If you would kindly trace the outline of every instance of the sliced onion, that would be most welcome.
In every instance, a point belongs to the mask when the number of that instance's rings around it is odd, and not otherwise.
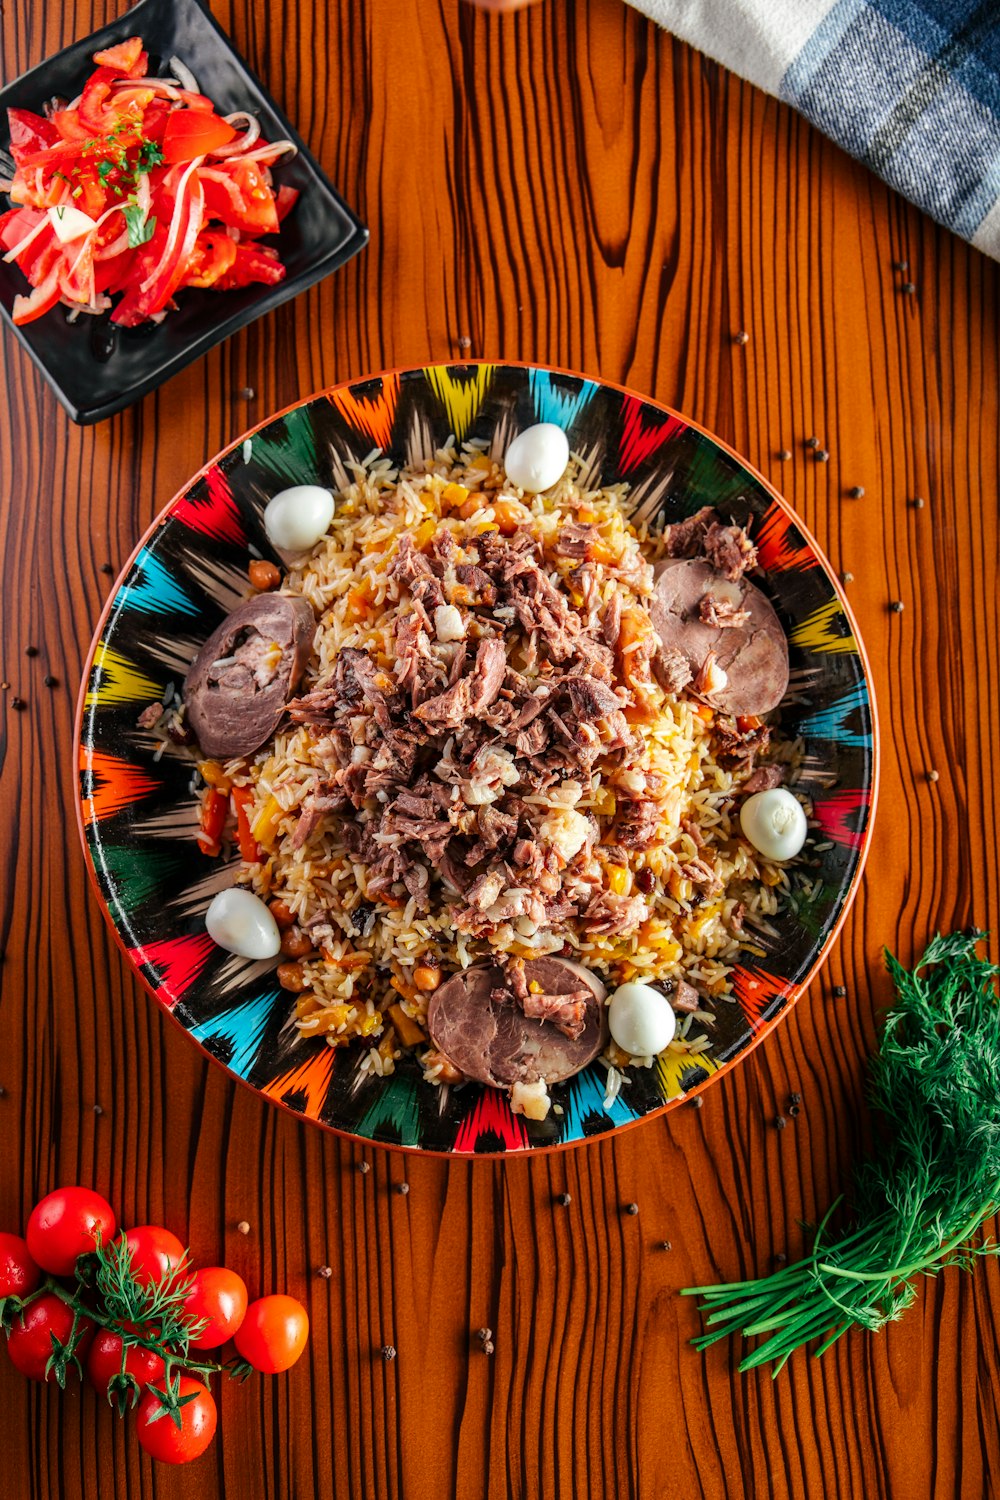
[[[298,148],[296,144],[288,139],[272,143],[267,143],[253,151],[246,153],[243,159],[250,161],[262,161],[273,158],[275,160],[287,154],[290,160],[298,154]]]
[[[196,94],[201,94],[200,87],[196,78],[187,66],[177,56],[172,56],[169,60],[169,65],[173,73],[180,84],[186,91]]]
[[[213,151],[212,156],[218,158],[229,158],[243,154],[260,138],[261,126],[258,118],[244,111],[237,111],[225,117],[225,122],[234,127],[238,121],[246,121],[246,132],[228,144]]]
[[[25,236],[23,240],[9,250],[3,257],[4,263],[10,263],[16,260],[25,249],[29,247],[42,231],[49,223],[46,211],[42,210],[43,216],[41,222]]]
[[[185,170],[178,184],[174,209],[163,253],[159,262],[150,274],[140,285],[140,291],[145,292],[154,284],[172,255],[182,235],[186,216],[190,213],[190,206],[185,200],[185,191],[188,181],[192,175],[203,162],[204,157],[196,157]]]
[[[177,102],[183,102],[183,94],[178,85],[168,80],[155,79],[143,79],[139,80],[123,78],[115,79],[111,86],[113,91],[120,90],[124,87],[132,89],[146,89]]]

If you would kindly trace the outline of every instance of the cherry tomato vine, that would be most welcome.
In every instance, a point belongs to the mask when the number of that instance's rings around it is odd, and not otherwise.
[[[308,1338],[308,1317],[301,1304],[285,1294],[266,1296],[249,1303],[243,1279],[226,1267],[194,1268],[188,1251],[167,1229],[147,1225],[119,1233],[112,1206],[87,1188],[64,1188],[46,1196],[30,1214],[26,1237],[0,1232],[0,1322],[14,1366],[29,1378],[54,1382],[62,1389],[73,1376],[86,1378],[123,1417],[134,1411],[138,1441],[157,1460],[185,1463],[203,1453],[214,1436],[218,1415],[207,1381],[217,1374],[243,1381],[254,1371],[275,1373],[289,1368],[299,1357]],[[206,1353],[232,1340],[236,1350],[226,1359],[209,1358]]]

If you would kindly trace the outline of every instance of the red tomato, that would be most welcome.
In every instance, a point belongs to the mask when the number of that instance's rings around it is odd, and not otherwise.
[[[131,1252],[131,1268],[133,1277],[140,1285],[147,1286],[164,1278],[171,1270],[176,1271],[180,1266],[186,1253],[181,1241],[169,1231],[159,1226],[146,1225],[132,1228],[125,1233],[124,1240]]]
[[[183,285],[206,288],[214,285],[222,275],[231,269],[235,261],[237,248],[236,243],[228,234],[220,230],[202,230],[199,234],[188,265]],[[228,805],[228,799],[223,798]]]
[[[47,150],[60,141],[61,137],[57,128],[51,121],[26,110],[12,108],[7,111],[10,135],[10,153],[16,163],[20,164],[23,157],[32,153]]]
[[[112,1378],[120,1373],[123,1342],[121,1336],[106,1329],[99,1329],[90,1348],[85,1367],[88,1381],[98,1393],[107,1397],[109,1384]],[[164,1363],[158,1354],[137,1346],[130,1346],[126,1355],[125,1366],[126,1372],[134,1377],[141,1391],[151,1383],[159,1383],[164,1373]]]
[[[133,37],[109,48],[96,52],[93,56],[94,63],[127,77],[139,61],[143,52],[143,43],[141,37]]]
[[[61,296],[61,287],[58,267],[40,281],[29,295],[19,294],[15,297],[12,309],[12,320],[17,327],[29,324],[42,316],[58,303]]]
[[[309,1325],[306,1310],[297,1300],[286,1295],[280,1294],[263,1297],[250,1304],[234,1339],[237,1351],[258,1371],[271,1374],[282,1372],[291,1367],[301,1355],[308,1338]]]
[[[245,1283],[235,1272],[223,1267],[208,1267],[194,1273],[194,1285],[185,1299],[185,1307],[188,1314],[196,1318],[208,1320],[208,1325],[200,1335],[190,1340],[190,1348],[198,1350],[207,1350],[217,1348],[234,1335],[242,1323],[247,1310],[248,1296]]]
[[[9,1296],[25,1297],[35,1290],[41,1282],[41,1270],[32,1258],[25,1240],[14,1234],[0,1232],[0,1299]]]
[[[28,207],[10,209],[0,217],[0,246],[5,252],[13,249],[46,220],[43,211]],[[37,238],[33,243],[38,244]]]
[[[168,117],[163,138],[162,147],[166,162],[172,164],[191,161],[196,157],[209,155],[234,139],[236,130],[218,115],[200,110],[181,109],[173,112]]]
[[[298,200],[300,194],[298,190],[284,184],[278,187],[276,198],[276,211],[279,223],[283,222]]]
[[[276,284],[283,280],[286,274],[286,269],[279,259],[276,251],[270,248],[251,243],[242,243],[237,246],[236,258],[231,269],[222,276],[216,284],[219,290],[229,290],[248,286],[255,283]]]
[[[40,1267],[56,1275],[68,1276],[73,1274],[78,1256],[94,1250],[98,1235],[105,1245],[114,1237],[116,1226],[114,1211],[105,1199],[91,1189],[80,1187],[66,1187],[54,1191],[42,1199],[33,1210],[27,1223],[26,1238],[29,1252]]]
[[[30,1379],[42,1381],[52,1377],[46,1375],[46,1365],[53,1352],[51,1334],[64,1346],[69,1338],[73,1322],[73,1311],[56,1294],[48,1293],[31,1303],[15,1322],[8,1335],[7,1347],[11,1360],[20,1373]],[[82,1358],[88,1348],[93,1332],[93,1324],[83,1318],[78,1325],[77,1355]]]
[[[275,234],[279,228],[278,213],[272,191],[256,163],[238,159],[224,161],[199,171],[204,187],[206,217],[218,219],[230,227],[238,228],[252,235]]]
[[[181,1429],[177,1427],[169,1414],[163,1413],[158,1398],[151,1393],[145,1395],[139,1405],[136,1416],[138,1442],[155,1460],[176,1464],[186,1463],[199,1457],[210,1444],[217,1426],[217,1412],[215,1402],[208,1388],[193,1378],[182,1375],[179,1386],[180,1397],[194,1397],[180,1407]]]

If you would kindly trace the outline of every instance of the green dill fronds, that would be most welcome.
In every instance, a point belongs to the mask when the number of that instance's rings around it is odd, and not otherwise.
[[[997,967],[977,955],[985,933],[936,936],[912,972],[885,953],[898,998],[886,1017],[879,1053],[869,1063],[869,1099],[881,1118],[874,1153],[855,1169],[851,1221],[841,1236],[827,1239],[827,1229],[837,1203],[818,1228],[811,1256],[768,1277],[724,1286],[685,1289],[701,1297],[707,1332],[693,1341],[699,1349],[732,1334],[769,1337],[739,1364],[743,1371],[774,1360],[776,1373],[798,1347],[819,1338],[818,1357],[854,1324],[875,1332],[901,1317],[917,1295],[917,1279],[952,1266],[971,1271],[980,1256],[997,1254],[1000,1247],[988,1241],[973,1243],[982,1225],[1000,1209],[1000,1009],[996,989]]]

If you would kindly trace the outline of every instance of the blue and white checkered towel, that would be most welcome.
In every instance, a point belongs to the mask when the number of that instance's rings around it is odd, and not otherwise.
[[[993,258],[1000,259],[1000,0],[629,0],[632,4],[688,43],[802,112],[810,121],[922,209]]]

